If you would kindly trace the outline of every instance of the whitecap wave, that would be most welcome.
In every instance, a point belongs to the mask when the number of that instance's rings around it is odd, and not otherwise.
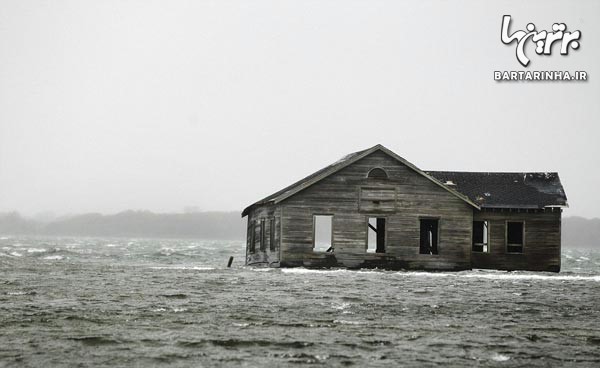
[[[158,253],[165,256],[170,256],[176,253],[176,251],[172,248],[161,248]]]
[[[183,312],[187,311],[187,308],[182,308],[184,307],[178,308],[178,307],[170,308],[172,309],[170,310],[176,313]],[[151,312],[167,312],[167,309],[165,308],[159,307],[161,308],[155,308],[151,309]]]
[[[332,304],[331,307],[335,310],[341,311],[342,314],[354,314],[354,313],[347,309],[352,305],[349,303],[342,303],[340,304]]]
[[[298,268],[282,268],[280,272],[291,274],[351,274],[356,275],[377,273],[378,274],[391,274],[402,277],[435,278],[469,278],[478,279],[501,280],[538,280],[561,281],[591,281],[600,282],[600,275],[562,275],[558,274],[554,275],[542,274],[527,274],[504,272],[500,271],[494,272],[482,272],[460,273],[413,271],[402,271],[391,273],[384,271],[374,271],[362,270],[358,271],[343,269],[330,270]]]
[[[165,270],[212,270],[216,269],[214,267],[194,266],[154,266],[149,268],[152,268],[150,269]]]
[[[60,260],[64,259],[64,256],[58,255],[53,255],[45,257],[42,259],[49,260]]]
[[[426,272],[400,271],[402,272],[397,272],[396,275],[414,277],[455,277],[458,275],[450,273],[432,272]]]
[[[425,272],[397,272],[395,275],[413,277],[445,277],[468,278],[482,279],[499,280],[543,280],[566,281],[600,281],[600,275],[581,276],[577,275],[551,275],[531,274],[505,273],[498,272],[482,273],[459,273],[455,274],[451,273]]]
[[[600,282],[600,275],[588,276],[564,275],[558,275],[554,276],[550,275],[522,274],[468,274],[466,275],[460,275],[460,277],[473,278],[493,279],[504,280],[543,280],[566,281],[595,281]]]
[[[31,253],[42,253],[47,251],[47,249],[41,248],[31,248],[26,250],[28,251],[26,252]]]
[[[294,268],[283,268],[282,267],[281,272],[285,273],[294,274],[335,274],[346,273],[350,272],[349,270],[345,270],[341,269],[337,270],[330,270],[316,269]]]
[[[382,273],[377,271],[363,270],[336,269],[332,270],[324,269],[317,269],[295,268],[281,268],[281,272],[285,273],[298,274],[313,274],[311,273],[320,274],[367,274]]]
[[[341,320],[336,320],[338,319],[334,320],[333,323],[339,324],[352,325],[362,325],[366,324],[366,322],[360,321]]]
[[[495,353],[491,358],[491,360],[499,362],[502,362],[510,360],[510,357],[506,355]]]

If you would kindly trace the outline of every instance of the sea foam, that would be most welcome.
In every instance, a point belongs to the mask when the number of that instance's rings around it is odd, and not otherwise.
[[[165,270],[202,270],[200,271],[208,270],[212,270],[216,269],[213,267],[193,266],[154,266],[149,268],[152,268],[150,269]]]

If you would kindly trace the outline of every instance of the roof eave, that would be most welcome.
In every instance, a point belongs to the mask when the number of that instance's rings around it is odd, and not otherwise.
[[[267,204],[273,201],[267,201],[263,202],[258,202],[251,205],[245,208],[242,212],[241,216],[242,218],[248,215],[250,211],[259,206]]]
[[[481,207],[483,209],[534,209],[557,208],[569,208],[568,204],[562,205],[546,205],[542,206],[538,205],[526,205],[518,204],[520,205],[514,204],[500,205],[496,204],[494,205],[490,205],[482,204]]]

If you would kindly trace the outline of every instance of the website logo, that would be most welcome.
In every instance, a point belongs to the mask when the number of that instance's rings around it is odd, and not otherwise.
[[[526,30],[518,30],[509,35],[510,29],[511,15],[504,15],[502,20],[501,35],[501,41],[507,46],[516,41],[516,58],[525,68],[530,64],[530,60],[525,52],[525,47],[529,41],[533,42],[536,46],[535,51],[538,55],[551,55],[553,50],[553,45],[556,43],[560,44],[560,55],[568,55],[570,49],[577,50],[580,46],[581,31],[567,32],[567,25],[563,23],[554,23],[550,32],[545,30],[537,31],[534,23],[527,23]]]

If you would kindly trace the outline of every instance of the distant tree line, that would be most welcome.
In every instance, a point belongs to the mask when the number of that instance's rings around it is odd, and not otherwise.
[[[7,235],[45,235],[78,236],[94,236],[182,238],[222,239],[227,240],[244,239],[246,231],[246,219],[242,219],[239,212],[201,212],[166,214],[155,213],[148,211],[134,211],[130,210],[110,215],[104,215],[96,213],[85,214],[62,217],[49,221],[42,221],[26,218],[16,212],[0,213],[0,234]],[[600,218],[588,219],[580,217],[565,217],[562,221],[562,244],[566,247],[572,246],[579,247],[598,247],[600,240]]]
[[[0,213],[0,234],[9,235],[51,235],[74,236],[95,236],[181,238],[223,239],[225,240],[244,239],[246,230],[246,220],[241,218],[240,212],[205,212],[162,214],[145,211],[129,211],[108,215],[93,213],[62,217],[47,222],[26,218],[16,212]]]
[[[577,247],[589,247],[600,248],[600,218],[588,219],[580,217],[565,217],[562,221],[562,244],[566,247],[572,246]]]

